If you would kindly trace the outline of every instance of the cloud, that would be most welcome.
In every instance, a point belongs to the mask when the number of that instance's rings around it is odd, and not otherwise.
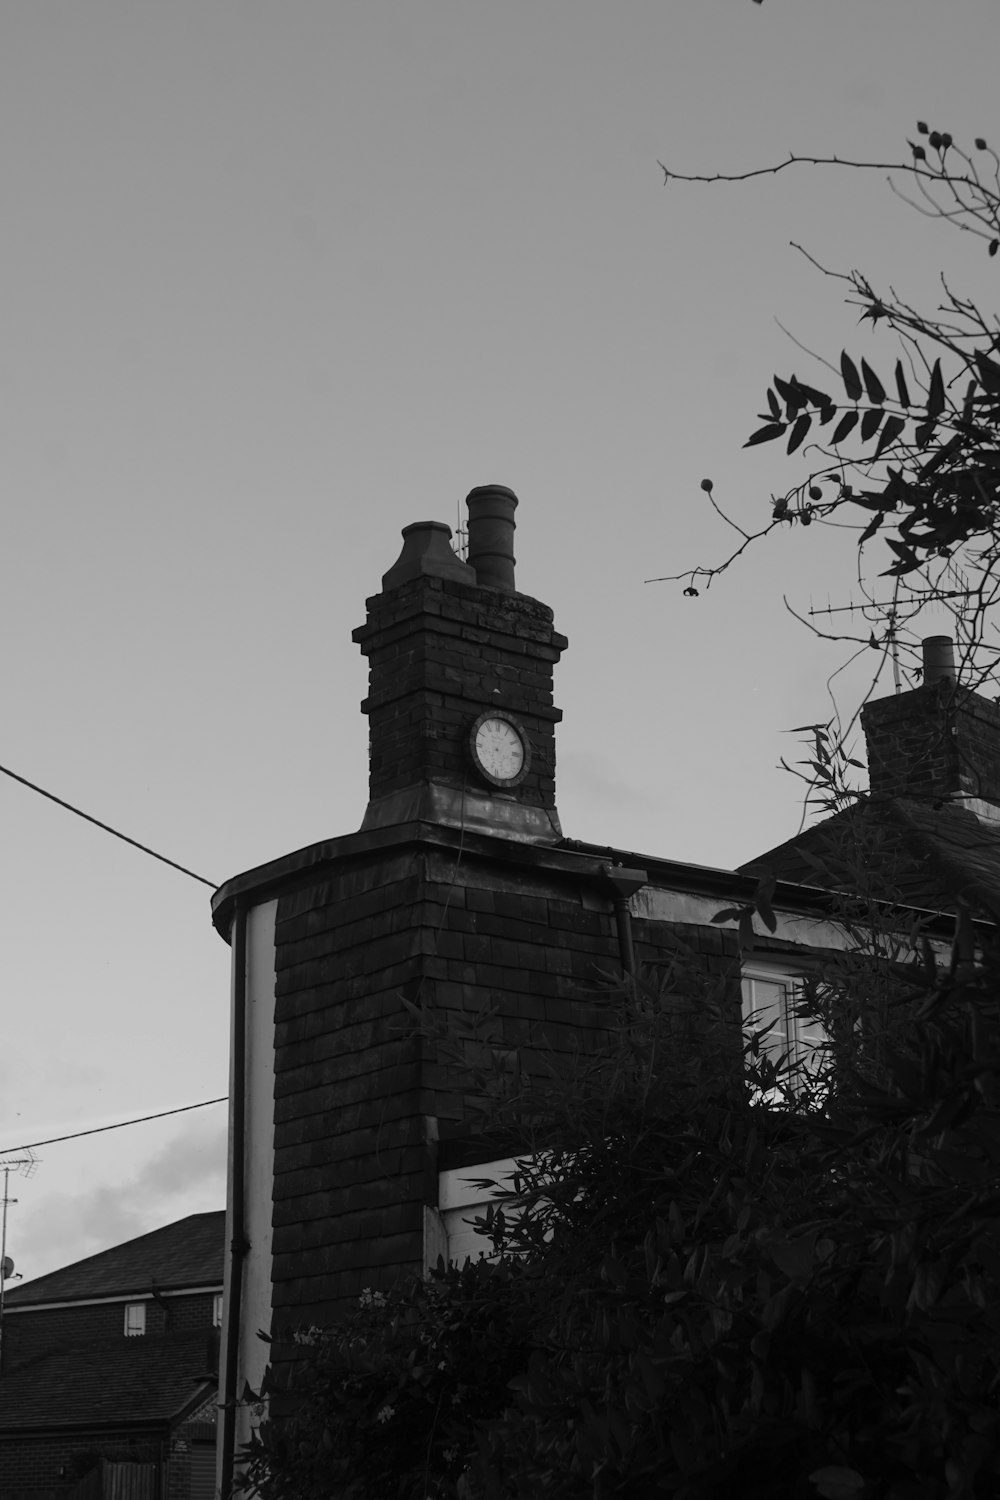
[[[227,1118],[225,1109],[215,1108],[181,1128],[173,1139],[149,1160],[141,1175],[145,1197],[161,1199],[165,1195],[189,1193],[196,1188],[202,1189],[210,1184],[219,1186],[220,1202],[225,1202],[227,1147]]]
[[[84,1191],[52,1191],[36,1198],[23,1195],[16,1236],[16,1259],[19,1270],[31,1280],[193,1213],[223,1208],[226,1200],[227,1112],[219,1107],[182,1123],[159,1150],[131,1162],[119,1181],[98,1181]],[[42,1186],[41,1173],[34,1181]]]

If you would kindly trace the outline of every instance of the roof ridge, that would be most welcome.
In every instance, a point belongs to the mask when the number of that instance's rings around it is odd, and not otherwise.
[[[208,1284],[216,1280],[214,1266],[208,1267],[206,1234],[210,1230],[219,1236],[218,1277],[223,1271],[225,1208],[187,1215],[35,1277],[7,1293],[7,1302],[12,1306],[46,1300],[81,1300],[94,1296],[125,1296],[144,1287]],[[162,1266],[143,1264],[146,1245],[150,1255],[162,1255],[165,1262],[178,1261],[184,1270],[164,1281]],[[185,1245],[185,1228],[190,1238],[190,1249]]]

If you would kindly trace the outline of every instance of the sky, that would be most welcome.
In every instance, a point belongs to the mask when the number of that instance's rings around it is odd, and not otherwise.
[[[558,670],[558,805],[566,837],[730,868],[796,831],[801,787],[777,763],[797,750],[792,728],[829,717],[827,679],[844,658],[788,614],[848,598],[853,569],[850,533],[790,530],[748,555],[696,601],[657,577],[724,556],[729,536],[699,486],[755,524],[803,471],[776,446],[744,450],[773,371],[812,380],[845,346],[889,367],[894,354],[790,242],[837,270],[855,267],[932,307],[940,271],[989,303],[997,270],[978,242],[914,214],[876,173],[802,166],[740,185],[665,183],[659,161],[683,173],[740,172],[806,153],[898,162],[919,117],[960,140],[1000,133],[989,113],[1000,28],[995,0],[621,0],[172,0],[168,6],[124,0],[0,5],[0,406],[3,542],[0,552],[0,763],[213,882],[359,825],[367,802],[366,663],[350,640],[412,520],[455,521],[471,487],[502,482],[517,492],[517,587],[551,605],[571,644]],[[227,1093],[230,951],[210,925],[210,890],[1,776],[0,1149],[86,1131]],[[225,1199],[225,1105],[43,1147],[32,1178],[11,1176],[6,1248],[26,1280]],[[867,660],[837,680],[845,697],[863,689]]]

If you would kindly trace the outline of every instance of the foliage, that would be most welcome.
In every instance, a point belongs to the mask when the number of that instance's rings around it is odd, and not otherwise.
[[[248,1457],[248,1477],[266,1500],[479,1500],[483,1497],[674,1497],[685,1500],[789,1496],[899,1500],[994,1496],[1000,1489],[1000,1025],[996,961],[983,969],[942,975],[924,963],[903,976],[907,1007],[883,1036],[874,1068],[869,1024],[837,1039],[837,1057],[802,1079],[755,1034],[743,1040],[727,1013],[675,972],[666,984],[637,981],[619,993],[613,1042],[605,1055],[517,1103],[534,1148],[519,1165],[519,1208],[500,1202],[480,1222],[497,1259],[444,1269],[381,1298],[372,1294],[343,1327],[303,1336],[309,1355],[292,1415],[262,1426]],[[835,974],[803,1004],[836,1014]]]
[[[913,645],[912,623],[928,603],[950,612],[968,686],[985,682],[996,668],[998,648],[990,617],[1000,597],[1000,328],[995,312],[984,310],[941,277],[942,302],[924,312],[858,271],[833,272],[808,255],[817,270],[845,284],[847,305],[860,309],[860,321],[892,337],[887,358],[869,360],[854,351],[816,360],[827,371],[809,379],[773,376],[747,447],[781,441],[787,454],[803,453],[809,464],[803,479],[769,501],[767,518],[759,525],[738,520],[718,504],[711,479],[701,482],[710,502],[741,539],[729,556],[678,575],[688,595],[698,595],[753,544],[779,527],[836,524],[857,530],[861,629],[819,634],[899,656]],[[1000,249],[1000,158],[981,136],[966,152],[949,135],[919,122],[909,161],[892,163],[792,156],[776,166],[733,176],[700,177],[663,168],[667,182],[733,182],[806,165],[896,172],[911,186],[904,199],[916,210],[984,241],[990,258]]]

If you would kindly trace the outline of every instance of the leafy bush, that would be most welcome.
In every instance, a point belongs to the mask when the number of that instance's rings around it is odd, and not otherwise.
[[[853,1071],[839,1044],[836,1077],[809,1096],[753,1040],[734,1048],[732,1020],[639,982],[620,995],[613,1044],[605,1055],[517,1100],[532,1150],[519,1165],[520,1212],[491,1209],[480,1225],[496,1256],[367,1298],[351,1321],[310,1339],[293,1415],[263,1425],[248,1456],[247,1478],[267,1500],[477,1500],[481,1497],[675,1497],[680,1500],[789,1496],[899,1500],[993,1496],[1000,1491],[1000,1106],[997,966],[924,985],[924,999],[880,1049],[877,1074],[861,1054]],[[776,1110],[751,1101],[777,1085],[787,1102]]]

